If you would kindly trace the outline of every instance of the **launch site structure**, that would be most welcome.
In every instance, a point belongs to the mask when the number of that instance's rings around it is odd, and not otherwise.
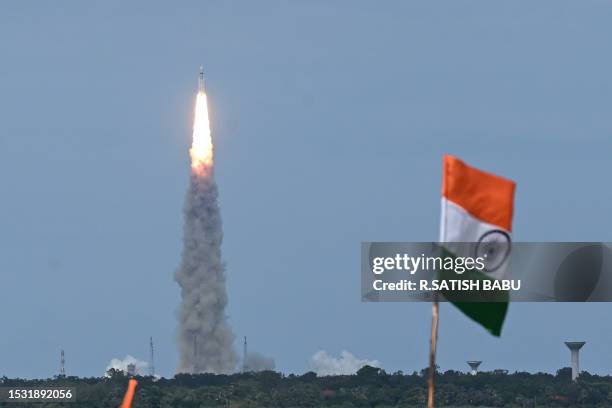
[[[476,375],[479,367],[482,362],[483,361],[467,361],[468,366],[469,365],[471,369],[470,374],[472,375]]]
[[[582,341],[583,342],[565,342],[566,346],[570,349],[571,353],[571,377],[572,381],[576,381],[579,375],[579,350],[583,347],[586,342]]]

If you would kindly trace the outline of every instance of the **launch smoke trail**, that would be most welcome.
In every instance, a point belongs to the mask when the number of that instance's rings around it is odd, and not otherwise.
[[[217,199],[218,193],[214,177],[213,148],[209,124],[206,96],[203,85],[203,75],[201,71],[200,76],[200,88],[197,94],[191,155],[191,167],[190,184],[184,207],[184,244],[181,263],[175,274],[175,279],[181,288],[182,302],[179,313],[179,349],[180,357],[178,372],[197,373],[205,372],[216,373],[229,373],[234,371],[238,359],[233,347],[234,335],[228,323],[225,311],[228,302],[225,283],[225,268],[221,257],[222,223]]]

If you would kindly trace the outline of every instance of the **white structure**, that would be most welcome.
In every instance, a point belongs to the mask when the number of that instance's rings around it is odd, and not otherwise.
[[[482,362],[483,361],[467,361],[468,366],[469,365],[471,369],[470,374],[472,375],[476,375],[479,367]]]
[[[576,381],[579,374],[579,350],[584,346],[585,342],[565,342],[566,346],[570,349],[571,353],[571,363],[572,373],[571,375],[572,381]]]
[[[131,377],[135,376],[136,374],[136,365],[132,363],[129,363],[127,366],[127,375]]]

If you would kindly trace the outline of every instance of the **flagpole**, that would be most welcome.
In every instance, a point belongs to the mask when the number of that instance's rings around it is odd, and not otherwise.
[[[436,363],[435,365],[438,332],[439,314],[439,307],[438,294],[436,291],[432,304],[432,318],[431,331],[430,346],[429,361],[428,384],[428,408],[434,408],[434,401],[435,383],[434,385]]]

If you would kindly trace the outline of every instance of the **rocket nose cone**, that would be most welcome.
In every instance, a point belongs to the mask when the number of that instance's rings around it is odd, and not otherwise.
[[[204,92],[204,81],[203,66],[200,66],[200,71],[198,79],[198,88],[199,92]]]

